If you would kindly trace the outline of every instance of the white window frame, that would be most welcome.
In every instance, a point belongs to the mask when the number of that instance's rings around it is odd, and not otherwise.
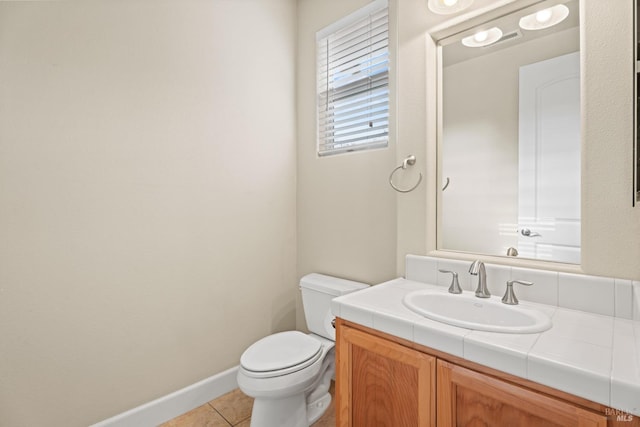
[[[388,147],[389,137],[390,85],[389,74],[390,63],[389,40],[389,15],[388,0],[377,0],[321,30],[316,33],[317,81],[317,154],[323,156],[375,148]]]

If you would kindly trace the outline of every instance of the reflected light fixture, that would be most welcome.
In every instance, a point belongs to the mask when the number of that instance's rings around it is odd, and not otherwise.
[[[520,27],[525,30],[539,30],[548,28],[561,22],[569,16],[569,10],[567,6],[563,4],[559,4],[549,8],[544,9],[521,18],[519,22]]]
[[[451,14],[462,11],[470,6],[473,2],[473,0],[428,0],[428,8],[433,12],[437,14],[444,15]]]
[[[494,27],[486,30],[479,31],[472,35],[464,38],[461,41],[464,46],[471,47],[480,47],[487,46],[494,43],[500,39],[503,34],[499,27]]]

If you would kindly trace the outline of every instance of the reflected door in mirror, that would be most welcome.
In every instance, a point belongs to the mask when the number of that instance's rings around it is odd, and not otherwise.
[[[520,67],[519,96],[519,155],[518,250],[521,257],[580,264],[580,76],[579,51]]]

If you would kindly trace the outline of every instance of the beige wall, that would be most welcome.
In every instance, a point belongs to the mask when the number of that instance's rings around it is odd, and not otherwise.
[[[299,277],[311,272],[318,272],[376,284],[395,276],[395,193],[388,184],[387,178],[395,163],[395,138],[391,138],[389,148],[318,158],[316,151],[316,133],[315,32],[367,4],[368,0],[298,0],[297,97],[298,150],[297,191],[298,249],[297,260]],[[305,325],[302,307],[298,302],[298,326],[304,330]],[[391,10],[390,22],[395,19]]]
[[[260,1],[140,0],[97,2],[0,2],[0,341],[0,426],[81,426],[96,422],[191,384],[236,365],[244,348],[261,336],[295,326],[296,273],[295,268],[295,1],[287,0]]]
[[[429,129],[434,129],[434,124],[428,122],[428,113],[429,101],[435,99],[433,88],[434,76],[427,75],[426,32],[434,23],[435,16],[427,10],[427,1],[415,0],[402,1],[396,0],[398,21],[397,70],[397,159],[398,165],[407,154],[414,154],[417,158],[416,169],[424,175],[423,183],[415,191],[397,196],[396,208],[397,214],[396,233],[396,276],[404,275],[406,254],[425,254],[427,246],[427,214],[430,207],[426,199],[427,189],[434,186],[434,171],[427,168],[428,152],[427,138]]]
[[[448,19],[431,14],[422,0],[390,1],[395,28],[393,32],[395,51],[393,70],[396,92],[393,109],[395,129],[389,149],[320,159],[315,154],[314,32],[363,5],[366,0],[326,1],[298,0],[298,11],[297,104],[298,110],[298,277],[313,270],[375,283],[404,273],[404,257],[408,254],[428,254],[435,239],[435,197],[432,189],[436,187],[435,154],[435,99],[436,79],[433,70],[434,55],[428,55],[428,33]],[[584,273],[631,278],[640,278],[640,240],[632,237],[640,235],[640,208],[631,208],[632,88],[631,58],[632,46],[630,5],[616,0],[605,0],[601,2],[582,2],[586,15],[586,29],[582,39],[583,49],[588,49],[585,67],[585,104],[583,188],[583,268]],[[418,162],[412,173],[422,172],[426,179],[415,192],[405,194],[390,194],[387,180],[389,172],[409,154],[417,155]],[[478,0],[475,9],[481,9],[511,2],[507,0]],[[298,327],[304,328],[303,313],[298,304]],[[405,183],[413,183],[413,175],[406,177]],[[388,258],[395,255],[395,263]]]
[[[633,133],[633,68],[633,1],[608,0],[594,1],[583,0],[581,6],[584,10],[587,29],[581,48],[587,53],[583,66],[585,70],[584,121],[583,125],[585,152],[583,159],[582,204],[584,222],[582,235],[583,253],[583,270],[590,274],[640,279],[640,205],[633,208],[631,204],[633,167],[632,151]]]

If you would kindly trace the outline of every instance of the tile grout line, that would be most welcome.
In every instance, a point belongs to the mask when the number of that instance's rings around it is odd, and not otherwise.
[[[237,426],[246,421],[251,419],[251,416],[249,416],[243,419],[238,421],[234,426]]]
[[[227,423],[229,427],[233,427],[233,425],[230,421],[225,418],[223,414],[214,407],[211,403],[212,402],[207,402],[207,406],[208,404],[216,413],[220,415],[221,418]]]

